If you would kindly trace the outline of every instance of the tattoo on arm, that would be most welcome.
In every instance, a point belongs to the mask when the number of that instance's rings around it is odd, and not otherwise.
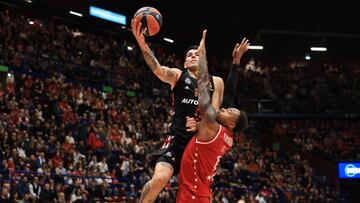
[[[142,51],[145,60],[147,64],[151,69],[153,71],[157,69],[160,65],[158,61],[150,49],[146,49],[148,50],[143,50],[143,53]]]
[[[142,51],[144,58],[147,64],[151,69],[154,74],[161,80],[164,82],[168,82],[175,81],[177,80],[177,76],[176,71],[173,70],[173,69],[163,66],[161,66],[151,50],[149,49],[147,49]]]
[[[211,103],[211,99],[209,91],[209,77],[206,57],[204,54],[200,54],[199,61],[199,70],[197,80],[198,78],[199,94],[198,98],[199,102],[199,106],[200,114],[201,112],[203,118],[207,120],[207,121],[214,122],[216,121],[216,114],[215,110],[212,106]]]
[[[164,69],[167,80],[168,81],[172,81],[176,80],[176,75],[175,71],[169,68],[168,69]]]
[[[205,86],[203,88],[199,88],[199,107],[202,118],[210,122],[215,122],[216,120],[216,114],[215,110],[212,105],[210,101],[211,101],[209,92],[207,86],[203,85]]]
[[[199,109],[201,114],[203,114],[205,113],[207,108],[211,105],[210,100],[210,95],[206,84],[199,84],[199,93],[198,97],[199,103]]]
[[[207,61],[206,56],[203,55],[205,54],[200,54],[199,59],[199,69],[197,78],[199,86],[199,89],[203,84],[206,88],[207,87],[209,82],[208,78],[209,78],[207,65]]]

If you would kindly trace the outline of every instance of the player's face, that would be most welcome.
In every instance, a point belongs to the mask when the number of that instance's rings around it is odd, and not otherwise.
[[[199,58],[199,51],[196,49],[193,49],[189,50],[186,56],[185,65],[184,63],[185,68],[190,69],[196,69],[198,68]]]
[[[222,108],[218,110],[217,111],[217,121],[222,125],[226,127],[235,127],[238,116],[240,116],[240,112],[239,110],[235,108],[231,108],[225,109],[226,108]]]

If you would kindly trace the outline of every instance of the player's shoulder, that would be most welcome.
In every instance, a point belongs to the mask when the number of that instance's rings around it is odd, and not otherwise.
[[[183,71],[179,68],[175,67],[166,67],[168,68],[175,73],[180,76]]]
[[[174,88],[180,78],[182,74],[182,70],[181,70],[178,68],[172,67],[162,66],[164,71],[165,76],[172,79],[168,82],[171,86],[171,88]]]
[[[212,76],[214,82],[220,82],[221,83],[222,82],[223,84],[223,79],[220,77],[216,76]]]
[[[187,74],[187,73],[186,69],[177,68],[173,67],[175,68],[170,68],[180,77],[184,75],[185,77]]]
[[[224,82],[222,78],[217,76],[212,76],[213,81],[215,86],[219,87],[223,87],[224,86]]]

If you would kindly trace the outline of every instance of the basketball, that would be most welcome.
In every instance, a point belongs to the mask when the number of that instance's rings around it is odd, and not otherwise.
[[[136,12],[133,18],[137,20],[137,23],[142,23],[142,25],[141,29],[147,28],[146,32],[144,34],[147,36],[152,36],[159,32],[162,26],[162,16],[158,10],[152,7],[142,7]]]

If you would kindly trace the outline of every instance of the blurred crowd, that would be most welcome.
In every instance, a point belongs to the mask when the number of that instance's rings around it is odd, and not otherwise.
[[[0,12],[0,64],[14,67],[13,72],[0,73],[0,174],[1,188],[0,201],[27,202],[89,202],[97,200],[136,202],[142,187],[150,178],[152,173],[151,158],[162,143],[162,137],[168,130],[170,119],[170,102],[166,99],[168,88],[155,78],[145,64],[140,53],[125,40],[105,33],[89,32],[49,20],[38,20],[5,10]],[[271,149],[263,149],[250,134],[246,136],[242,135],[231,150],[222,160],[214,186],[214,201],[226,203],[241,200],[248,202],[338,202],[345,201],[337,189],[329,187],[321,176],[317,176],[306,160],[302,160],[298,154],[282,154]],[[261,68],[251,59],[241,72],[240,88],[248,98],[262,98],[285,99],[294,101],[288,106],[289,110],[304,107],[301,98],[305,101],[313,99],[323,102],[323,97],[319,81],[309,80],[306,66],[298,66],[288,70],[284,68]],[[359,128],[354,127],[359,123],[339,124],[335,129],[333,123],[314,123],[298,122],[296,126],[288,120],[274,126],[300,146],[313,153],[338,158],[333,155],[340,152],[339,158],[351,156],[354,152]],[[335,80],[339,85],[336,93],[338,97],[351,95],[355,100],[359,97],[358,90],[353,89],[359,81],[354,76],[349,83],[347,72],[342,78],[330,77],[333,73],[340,74],[335,71],[328,71],[329,80]],[[159,202],[174,202],[177,188],[177,177],[173,177],[159,197]],[[177,67],[181,67],[181,57],[155,50],[161,64]],[[329,152],[318,146],[325,142],[332,143],[342,143],[338,150]],[[114,92],[102,92],[102,84],[114,87]],[[212,65],[228,66],[212,60]],[[137,94],[128,94],[127,90],[132,90]]]
[[[105,196],[118,195],[120,187],[130,192],[131,185],[139,187],[147,180],[150,167],[146,161],[148,156],[158,148],[155,147],[160,141],[160,137],[167,129],[169,110],[164,99],[153,99],[130,97],[123,93],[105,94],[93,88],[85,88],[79,85],[64,82],[64,78],[51,78],[44,80],[35,79],[29,75],[19,75],[15,74],[13,79],[7,79],[6,89],[2,92],[0,107],[0,137],[2,181],[10,181],[11,185],[18,186],[11,191],[21,192],[18,196],[23,197],[30,191],[18,189],[22,185],[28,187],[28,179],[23,180],[24,176],[37,177],[41,183],[49,183],[53,180],[54,186],[65,191],[68,185],[85,185],[88,191],[90,186],[97,192],[89,192],[90,198],[104,197],[101,186],[107,187],[111,184],[121,184],[109,190]],[[88,179],[73,178],[72,175],[83,177],[97,177]]]
[[[340,197],[339,192],[329,187],[324,178],[315,174],[313,170],[310,166],[307,160],[302,160],[299,154],[295,153],[281,153],[273,149],[267,148],[262,148],[251,139],[241,138],[236,143],[231,152],[225,156],[221,162],[222,167],[218,172],[216,178],[215,193],[214,197],[220,202],[235,202],[240,199],[246,202],[341,202],[345,200]],[[231,188],[226,188],[227,185],[231,185]]]
[[[273,134],[277,136],[286,138],[304,151],[312,153],[331,161],[336,162],[340,161],[349,162],[360,160],[360,151],[359,147],[360,141],[360,122],[357,120],[338,120],[331,119],[329,120],[286,120],[276,121],[273,127]]]
[[[337,65],[337,63],[331,64],[315,61],[306,61],[297,60],[289,61],[285,59],[281,63],[276,60],[263,64],[258,60],[251,58],[248,62],[245,67],[240,73],[239,88],[243,94],[238,96],[242,99],[252,99],[255,94],[255,98],[279,100],[283,102],[282,107],[284,112],[291,113],[347,113],[349,114],[360,111],[360,104],[357,102],[360,98],[360,92],[358,88],[360,85],[360,66],[355,63]]]

